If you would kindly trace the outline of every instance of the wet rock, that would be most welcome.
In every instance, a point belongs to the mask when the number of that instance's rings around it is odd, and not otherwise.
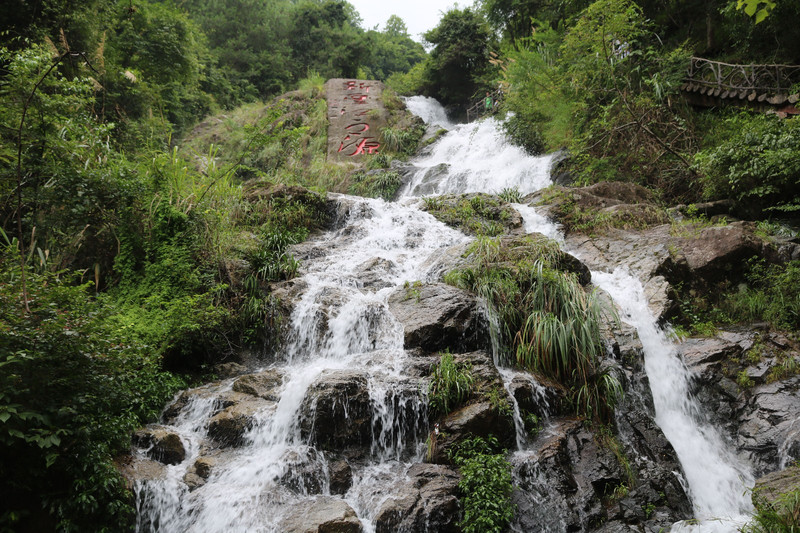
[[[392,261],[382,258],[373,258],[364,262],[357,268],[356,275],[363,288],[375,291],[392,286],[394,285],[388,280],[393,278],[396,274],[397,270],[397,265]]]
[[[559,412],[565,399],[563,389],[545,384],[541,384],[530,376],[519,375],[514,377],[509,385],[509,391],[514,397],[519,407],[521,412],[529,413],[534,415],[543,420]]]
[[[217,461],[214,457],[208,457],[206,456],[197,458],[193,466],[193,468],[197,475],[203,479],[208,479],[212,471],[216,465]]]
[[[361,523],[357,517],[355,511],[343,500],[327,496],[322,496],[310,501],[303,501],[296,504],[288,511],[279,526],[279,531],[286,533],[361,533],[363,529]]]
[[[712,424],[722,429],[724,434],[736,444],[737,450],[745,455],[754,468],[756,476],[774,471],[800,455],[800,432],[797,428],[797,414],[800,410],[800,376],[790,376],[775,382],[772,374],[789,358],[795,357],[794,344],[782,335],[764,332],[753,328],[737,331],[720,331],[715,337],[688,339],[677,348],[694,375],[693,391],[700,404],[704,406]],[[741,381],[745,376],[750,382]]]
[[[448,349],[455,351],[466,351],[489,347],[489,334],[488,325],[479,309],[479,305],[476,297],[462,290],[440,283],[434,283],[402,288],[391,295],[388,302],[390,310],[404,327],[405,349],[419,347],[428,352],[433,352]]]
[[[642,450],[650,449],[651,458],[639,458],[634,451],[609,435],[593,433],[577,419],[553,419],[529,453],[512,457],[517,488],[511,496],[518,509],[513,526],[518,530],[535,532],[560,531],[626,531],[621,524],[637,524],[638,529],[647,524],[648,531],[670,526],[673,521],[692,517],[691,505],[677,477],[669,469],[676,466],[671,448],[655,425],[645,424],[644,433],[652,433],[643,439],[651,441]],[[658,456],[667,449],[671,455],[665,461]],[[601,529],[614,522],[618,522],[614,529]],[[651,466],[660,463],[658,470]]]
[[[131,454],[118,457],[114,459],[114,467],[121,473],[125,480],[127,489],[132,490],[136,481],[142,481],[162,479],[166,476],[166,468],[164,464],[150,459]]]
[[[795,466],[790,468],[774,472],[760,478],[756,481],[752,495],[753,503],[762,502],[773,504],[782,494],[800,489],[800,467]]]
[[[436,438],[431,459],[433,462],[444,463],[450,462],[445,452],[456,443],[466,438],[477,436],[485,437],[492,434],[497,437],[501,444],[508,445],[513,441],[515,433],[512,419],[507,412],[499,412],[495,406],[489,401],[478,401],[455,410],[442,418],[440,424],[440,435]]]
[[[222,363],[214,366],[214,373],[218,375],[221,379],[232,377],[243,374],[247,372],[247,368],[243,365],[235,362],[230,362],[226,363]]]
[[[376,516],[376,533],[410,533],[422,531],[434,531],[445,533],[460,531],[456,526],[459,515],[459,507],[457,495],[459,476],[453,469],[442,465],[424,464],[415,464],[408,470],[406,480],[393,488],[393,495],[382,504]]]
[[[183,476],[183,480],[191,492],[202,486],[206,483],[206,480],[199,476],[193,472],[188,472]]]
[[[285,465],[285,469],[279,480],[281,484],[300,494],[311,495],[322,493],[326,479],[325,464],[322,455],[313,448],[307,446],[303,446],[296,449],[287,450],[278,462]]]
[[[419,197],[428,195],[435,194],[442,179],[444,177],[448,174],[450,165],[446,163],[442,163],[428,169],[417,185],[410,191],[410,195]]]
[[[747,453],[756,468],[756,475],[761,475],[775,470],[794,460],[800,459],[800,432],[797,427],[797,418],[800,411],[800,376],[793,376],[782,381],[756,386],[744,401],[737,403],[735,421],[737,425],[738,446]]]
[[[349,463],[345,460],[338,460],[330,463],[329,468],[330,490],[331,494],[342,495],[348,491],[352,485],[352,469]]]
[[[208,434],[218,445],[235,447],[243,444],[244,436],[253,426],[256,413],[263,408],[275,408],[274,402],[246,400],[232,403],[211,418],[208,424]]]
[[[673,245],[680,250],[676,263],[687,270],[686,277],[695,286],[703,285],[710,286],[722,280],[734,280],[740,278],[748,258],[765,253],[765,243],[755,235],[755,224],[746,222],[735,222],[725,226],[713,226],[700,229],[687,228],[688,234],[675,236],[672,240]]]
[[[134,444],[142,448],[149,448],[147,452],[151,458],[165,464],[170,465],[179,464],[185,459],[186,451],[184,446],[178,434],[165,428],[157,427],[149,427],[137,431],[133,436],[133,440]]]
[[[270,369],[256,374],[248,374],[241,377],[234,381],[232,388],[233,391],[258,397],[272,401],[279,401],[277,390],[283,382],[283,373],[275,369]]]
[[[309,388],[303,401],[300,412],[300,427],[303,438],[325,449],[337,450],[345,446],[368,445],[371,439],[372,421],[372,411],[366,374],[356,371],[341,370],[337,371],[325,370]]]

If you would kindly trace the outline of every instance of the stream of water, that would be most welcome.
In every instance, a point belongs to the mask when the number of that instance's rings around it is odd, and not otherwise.
[[[447,264],[447,251],[470,240],[417,207],[420,195],[479,192],[495,193],[511,187],[526,195],[550,184],[551,156],[532,157],[507,142],[493,118],[467,125],[452,125],[436,101],[418,97],[408,100],[408,107],[427,122],[449,129],[426,154],[411,162],[417,169],[397,202],[341,196],[345,221],[337,228],[304,244],[305,256],[295,286],[299,287],[292,313],[288,343],[270,367],[283,377],[275,401],[267,402],[255,413],[255,422],[238,447],[216,453],[216,465],[204,485],[191,491],[183,481],[188,468],[209,449],[206,437],[209,418],[231,390],[233,379],[198,389],[171,423],[187,447],[187,458],[179,464],[166,467],[166,476],[137,483],[137,530],[167,532],[279,532],[287,513],[315,497],[302,484],[288,488],[282,482],[300,460],[320,473],[320,493],[331,494],[326,455],[313,449],[299,427],[298,417],[310,387],[322,376],[357,370],[368,382],[373,428],[371,455],[353,473],[353,484],[342,497],[355,511],[367,533],[375,531],[375,513],[390,494],[390,488],[404,479],[411,465],[422,460],[427,432],[425,405],[417,384],[404,375],[409,356],[403,349],[403,329],[389,310],[388,297],[408,282],[438,280]],[[687,371],[645,304],[640,283],[620,268],[612,273],[593,272],[594,282],[612,296],[627,321],[637,328],[643,344],[659,424],[675,448],[683,466],[698,519],[722,517],[738,519],[750,510],[744,488],[753,482],[746,466],[738,463],[714,429],[703,423],[702,412],[689,396]],[[528,232],[539,232],[564,243],[560,229],[529,206],[517,205]],[[380,283],[364,282],[364,272],[380,264]],[[507,384],[521,374],[510,369],[499,369]],[[677,525],[675,529],[690,527],[712,532],[716,526],[703,523],[699,526]],[[518,431],[517,444],[523,454],[526,443],[524,432]],[[556,515],[551,524],[553,532],[564,528]],[[717,530],[730,531],[732,521]]]

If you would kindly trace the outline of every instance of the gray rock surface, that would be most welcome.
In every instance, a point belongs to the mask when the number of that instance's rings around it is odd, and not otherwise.
[[[405,349],[418,347],[430,353],[448,348],[454,351],[467,351],[488,347],[490,342],[488,324],[479,310],[479,305],[476,297],[460,289],[441,283],[423,284],[417,287],[401,288],[389,297],[389,309],[404,327]]]
[[[331,450],[338,450],[342,447],[369,445],[371,439],[372,407],[368,390],[366,374],[358,371],[335,371],[325,370],[315,381],[308,390],[300,410],[300,426],[302,435],[316,446]]]
[[[133,436],[133,443],[142,448],[148,448],[148,456],[155,460],[167,465],[173,465],[181,463],[186,458],[186,449],[178,434],[165,428],[161,427],[152,426],[137,431]]]
[[[363,528],[353,509],[343,500],[327,496],[320,496],[313,500],[299,502],[289,509],[279,526],[279,530],[285,533],[361,533]]]
[[[459,505],[457,495],[459,476],[455,470],[447,466],[428,464],[415,464],[408,471],[406,481],[393,488],[392,495],[381,506],[376,516],[376,533],[413,533],[425,531],[434,531],[444,533],[454,533],[460,530],[456,526],[459,513]]]

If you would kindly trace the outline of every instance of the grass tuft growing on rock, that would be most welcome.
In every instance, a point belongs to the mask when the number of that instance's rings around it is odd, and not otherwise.
[[[575,272],[560,270],[570,268],[567,256],[557,248],[557,244],[546,239],[523,238],[519,239],[480,237],[467,249],[472,262],[470,266],[447,272],[445,282],[478,294],[489,304],[498,317],[499,330],[495,332],[500,359],[537,373],[564,385],[578,413],[589,418],[608,419],[622,392],[618,379],[600,368],[600,359],[604,352],[601,330],[602,325],[616,315],[592,292],[586,292]]]

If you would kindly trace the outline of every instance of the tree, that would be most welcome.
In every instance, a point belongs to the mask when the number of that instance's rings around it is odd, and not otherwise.
[[[480,88],[483,79],[492,68],[489,58],[491,35],[488,25],[481,15],[475,11],[466,8],[462,10],[452,9],[445,14],[438,26],[424,34],[424,39],[434,46],[426,66],[425,79],[425,93],[437,97],[444,105],[461,104],[468,102]]]
[[[369,47],[370,53],[368,58],[363,63],[364,70],[367,76],[384,81],[394,74],[402,74],[406,73],[417,64],[424,60],[427,55],[422,45],[412,40],[408,35],[406,25],[400,17],[393,15],[388,19],[383,33],[372,30],[367,32],[366,36],[370,43]]]
[[[293,26],[289,35],[289,43],[292,49],[293,72],[296,79],[302,78],[310,71],[316,72],[326,78],[341,77],[357,77],[359,67],[369,52],[367,41],[355,17],[355,12],[349,3],[336,0],[319,1],[305,0],[297,4],[294,15]]]

